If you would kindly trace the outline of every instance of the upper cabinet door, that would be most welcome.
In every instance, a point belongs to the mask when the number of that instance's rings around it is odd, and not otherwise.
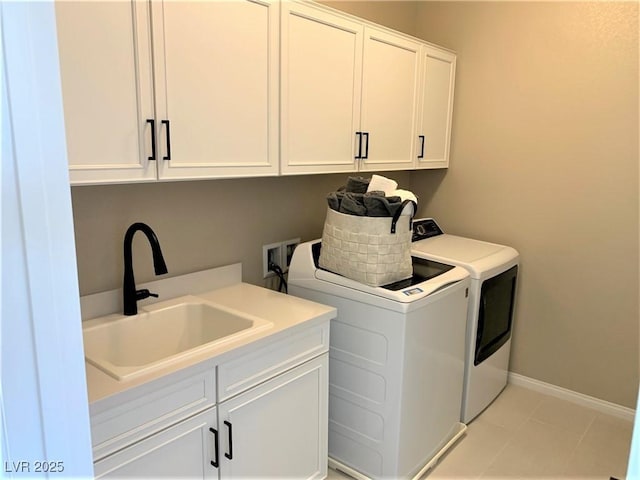
[[[420,43],[388,31],[367,26],[365,30],[364,62],[361,127],[364,134],[360,171],[410,169],[414,167],[416,119],[416,106],[418,98],[419,60]]]
[[[117,2],[93,1],[76,2],[56,1],[57,30],[70,178],[72,184],[83,184],[150,181],[156,179],[156,164],[148,158],[152,156],[152,128],[145,120],[154,118],[152,91],[152,76],[150,50],[150,32],[148,3],[133,0]]]
[[[363,25],[339,14],[313,5],[286,1],[281,4],[281,46],[282,52],[281,97],[281,158],[283,174],[355,171],[357,167],[355,159],[356,151],[355,132],[359,129],[361,92]]]
[[[158,122],[159,175],[161,179],[179,179],[274,175],[278,173],[278,137],[279,19],[278,4],[269,0],[185,2],[168,0],[152,2],[156,98]]]
[[[421,53],[422,65],[422,95],[419,104],[420,112],[417,139],[417,168],[446,168],[449,164],[449,154],[453,107],[456,58],[455,54],[424,45]]]

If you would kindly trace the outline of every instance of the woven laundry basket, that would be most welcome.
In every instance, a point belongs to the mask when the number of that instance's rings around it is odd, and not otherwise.
[[[319,264],[322,268],[371,286],[380,286],[412,277],[411,244],[412,233],[411,224],[413,215],[400,215],[407,203],[413,203],[407,199],[394,217],[369,217],[344,214],[328,208],[323,231]],[[413,213],[417,209],[413,204]]]

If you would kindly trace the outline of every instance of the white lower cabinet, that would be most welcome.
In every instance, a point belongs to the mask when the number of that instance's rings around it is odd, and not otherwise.
[[[99,461],[94,464],[95,478],[128,478],[137,477],[158,478],[162,477],[177,478],[189,477],[194,478],[218,478],[217,470],[210,464],[214,454],[213,450],[215,442],[211,430],[216,428],[216,407],[213,408],[194,416]]]
[[[221,438],[220,478],[294,478],[301,479],[324,478],[327,473],[327,395],[325,390],[328,379],[328,358],[325,354],[243,394],[220,404],[218,414]]]
[[[91,405],[91,419],[96,478],[187,478],[217,479],[266,477],[279,478],[318,479],[327,476],[328,382],[328,353],[329,327],[328,323],[310,328],[249,348],[218,363],[210,360],[108,398]]]

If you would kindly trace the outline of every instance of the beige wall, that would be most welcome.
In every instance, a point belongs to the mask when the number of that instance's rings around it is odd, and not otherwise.
[[[143,184],[72,187],[72,195],[79,280],[81,295],[121,288],[123,272],[123,238],[126,230],[133,222],[144,222],[151,226],[158,236],[169,271],[169,277],[237,262],[243,262],[243,280],[262,286],[262,245],[299,237],[304,241],[321,237],[326,209],[326,194],[346,183],[348,174],[325,175]],[[144,234],[134,236],[134,271],[137,283],[154,279],[151,252]],[[409,172],[397,172],[392,175],[401,185],[409,186]]]
[[[358,0],[322,0],[318,2],[356,16],[379,24],[410,35],[416,36],[418,24],[418,10],[420,2],[399,0],[374,1]]]
[[[514,372],[633,408],[638,386],[638,230],[638,4],[610,2],[589,3],[523,2],[422,2],[417,35],[458,52],[451,164],[449,172],[420,172],[412,175],[412,187],[421,197],[422,214],[436,217],[448,232],[512,245],[521,252],[522,262],[511,363]]]
[[[522,253],[522,263],[511,366],[518,373],[633,408],[638,378],[638,5],[614,3],[408,2],[326,2],[332,6],[455,50],[459,54],[450,170],[389,174],[403,185],[410,184],[420,197],[422,215],[435,216],[448,232],[512,245]],[[347,175],[316,176],[72,188],[81,294],[120,288],[122,273],[122,238],[128,225],[136,221],[148,222],[157,232],[172,276],[242,260],[245,281],[261,285],[261,245],[298,236],[306,240],[321,236],[326,193],[344,182]],[[137,281],[152,279],[151,258],[141,234],[133,246]]]

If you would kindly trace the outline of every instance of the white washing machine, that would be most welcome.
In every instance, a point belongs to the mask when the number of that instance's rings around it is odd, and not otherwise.
[[[511,247],[445,234],[433,219],[420,219],[413,222],[413,231],[412,255],[463,267],[469,271],[471,279],[465,349],[466,353],[461,421],[466,424],[478,415],[500,394],[507,384],[512,327],[519,258],[518,252]]]
[[[330,325],[329,382],[329,465],[358,478],[417,478],[427,471],[464,431],[466,427],[459,420],[464,368],[464,340],[468,299],[469,275],[465,269],[415,257],[413,278],[383,287],[371,287],[319,268],[318,263],[321,241],[301,243],[295,250],[289,270],[288,293],[335,307],[339,312]]]

